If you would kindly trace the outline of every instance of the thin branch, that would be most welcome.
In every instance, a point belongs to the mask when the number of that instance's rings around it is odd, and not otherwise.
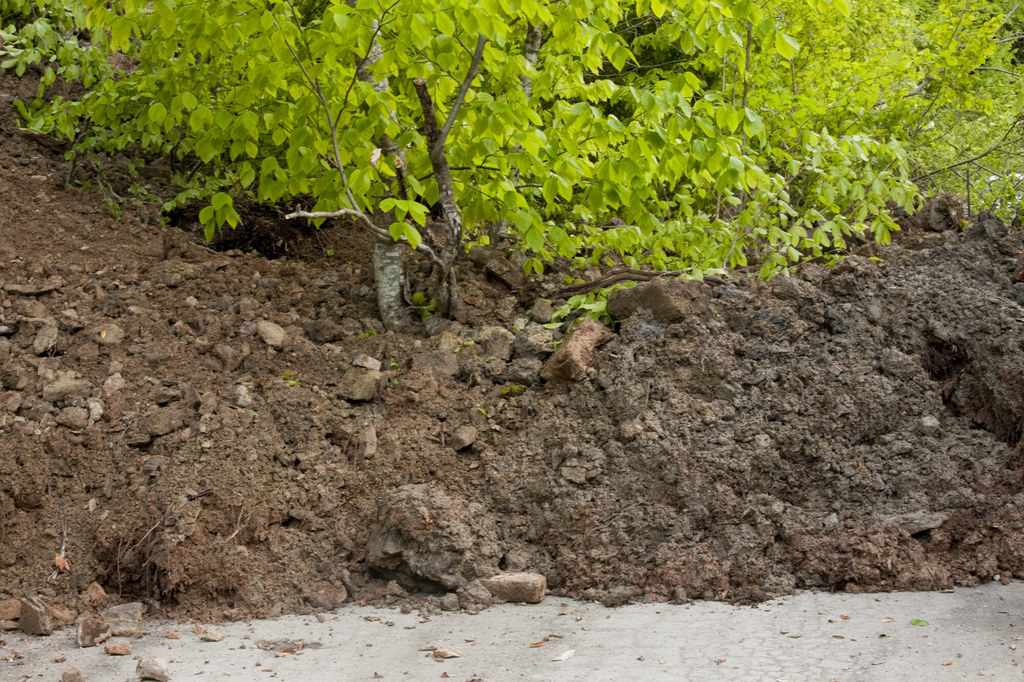
[[[476,48],[466,77],[462,83],[458,94],[447,119],[441,130],[438,138],[430,151],[432,159],[435,154],[442,153],[448,135],[464,102],[469,89],[478,71],[487,39],[482,35],[478,37]]]
[[[974,71],[991,71],[1011,76],[1017,79],[1021,79],[1020,75],[1014,72],[994,67],[983,67],[976,67]]]
[[[374,234],[379,235],[384,231],[377,227],[366,213],[359,210],[353,209],[342,208],[334,211],[325,212],[321,211],[309,212],[300,209],[286,215],[284,219],[305,218],[309,219],[332,218],[343,216],[353,217],[365,223]]]
[[[941,173],[946,172],[958,167],[976,162],[995,151],[1005,143],[1002,139],[1000,141],[981,153],[975,156],[929,172],[911,179],[911,181],[916,183],[920,181]]]

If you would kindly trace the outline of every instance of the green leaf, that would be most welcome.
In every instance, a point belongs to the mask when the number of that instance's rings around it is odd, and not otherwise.
[[[776,52],[784,58],[788,60],[793,58],[799,49],[799,43],[793,38],[781,32],[776,32],[775,37],[775,46]]]
[[[162,123],[167,115],[167,109],[161,102],[155,102],[150,107],[148,113],[148,117],[151,122],[158,123]]]
[[[927,627],[930,625],[929,622],[922,619],[913,619],[909,622],[914,626],[921,627]]]

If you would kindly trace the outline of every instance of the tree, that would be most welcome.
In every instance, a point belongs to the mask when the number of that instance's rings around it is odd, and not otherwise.
[[[94,81],[80,101],[40,100],[22,109],[30,125],[74,138],[76,153],[113,152],[130,145],[202,166],[175,201],[210,200],[200,215],[210,237],[219,227],[239,225],[234,198],[308,205],[293,216],[347,215],[375,236],[374,264],[381,315],[390,327],[403,322],[401,248],[417,252],[435,264],[432,293],[441,311],[453,314],[459,303],[453,266],[468,241],[489,239],[488,226],[511,225],[511,247],[528,251],[527,270],[538,273],[556,255],[589,263],[651,268],[691,275],[757,261],[764,277],[841,247],[850,233],[867,230],[884,242],[894,225],[885,203],[910,207],[915,199],[905,145],[972,82],[966,76],[987,60],[1002,16],[976,17],[941,8],[922,38],[901,39],[919,13],[914,1],[900,3],[894,15],[880,5],[833,0],[789,0],[769,5],[743,0],[641,0],[635,3],[553,0],[507,2],[339,0],[274,1],[77,0],[50,5],[50,14],[91,35],[91,44],[54,60],[62,69],[119,51],[132,59],[132,71]],[[46,56],[23,29],[5,47],[14,66]],[[430,209],[440,210],[441,229],[426,229]],[[0,0],[8,13],[20,0]]]

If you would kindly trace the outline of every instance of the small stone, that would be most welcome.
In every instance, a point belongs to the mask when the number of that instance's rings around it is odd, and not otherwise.
[[[91,333],[94,340],[102,346],[113,346],[118,345],[124,341],[125,333],[123,329],[115,324],[105,324],[94,329]]]
[[[16,620],[12,620],[0,619],[0,631],[5,631],[14,630],[18,629],[18,624]]]
[[[941,436],[942,431],[941,424],[937,418],[930,415],[926,415],[919,420],[918,427],[918,431],[921,435],[935,437]]]
[[[206,626],[208,627],[203,627],[199,634],[199,638],[204,641],[211,642],[217,642],[224,639],[224,634],[212,627]]]
[[[60,372],[56,379],[43,388],[43,399],[48,402],[54,403],[73,396],[83,398],[88,397],[92,390],[91,384],[77,373],[72,371]]]
[[[141,680],[156,680],[159,682],[169,682],[170,676],[167,663],[162,659],[149,654],[144,654],[140,659],[136,669],[136,673]]]
[[[376,397],[378,389],[378,383],[383,376],[381,372],[362,368],[352,368],[345,373],[339,383],[338,392],[343,398],[354,401],[367,401],[372,400]]]
[[[247,386],[241,385],[236,386],[234,404],[243,408],[251,406],[253,402],[252,398],[249,394]]]
[[[104,589],[97,582],[93,581],[86,587],[86,595],[94,605],[101,606],[107,602],[108,597]]]
[[[453,434],[450,443],[453,449],[457,451],[465,449],[477,441],[478,434],[476,428],[467,425],[456,428]]]
[[[517,357],[546,357],[554,351],[554,337],[552,331],[542,326],[531,323],[522,331],[517,334],[514,340],[513,347],[514,352]]]
[[[49,605],[49,611],[52,618],[62,625],[70,625],[74,623],[78,615],[77,611],[62,604],[58,604]]]
[[[125,381],[120,373],[118,372],[108,376],[103,385],[104,393],[109,396],[125,387]]]
[[[96,646],[101,643],[109,639],[111,635],[111,630],[109,625],[99,618],[87,618],[79,624],[77,639],[78,646],[83,648]]]
[[[15,620],[19,618],[21,606],[20,600],[16,599],[12,599],[4,601],[0,601],[0,620]]]
[[[529,312],[532,320],[540,324],[546,324],[550,323],[555,311],[552,305],[549,301],[542,299],[537,299]]]
[[[166,631],[166,638],[173,640],[181,639],[182,635],[179,631],[171,629]]]
[[[70,668],[63,671],[61,679],[62,682],[84,682],[84,678],[80,671],[76,668]]]
[[[356,366],[375,371],[379,371],[382,365],[381,361],[365,354],[360,353],[355,356],[352,361],[352,364]]]
[[[77,407],[68,407],[60,411],[56,418],[57,423],[72,429],[79,430],[85,429],[88,425],[89,421],[89,412],[85,408]]]
[[[107,608],[102,614],[103,618],[110,626],[112,635],[134,637],[139,635],[141,631],[141,623],[143,612],[143,604],[138,601]]]
[[[37,597],[25,597],[20,600],[19,625],[22,631],[27,634],[44,636],[52,634],[53,626],[52,619],[45,603]]]
[[[50,324],[45,324],[37,333],[33,341],[33,352],[37,355],[44,355],[53,349],[56,345],[59,333],[57,326]]]
[[[116,642],[105,645],[104,651],[107,655],[118,656],[126,656],[132,654],[132,649],[127,643],[121,642]]]
[[[140,419],[140,430],[145,433],[151,436],[161,436],[175,431],[181,428],[184,422],[184,415],[180,410],[173,408],[161,408],[153,411]]]
[[[481,582],[497,601],[519,603],[539,603],[543,600],[547,587],[546,579],[544,575],[536,573],[510,573],[498,575],[488,579],[482,579]]]
[[[99,422],[104,413],[103,403],[95,399],[89,399],[87,402],[89,419],[93,422]]]
[[[279,348],[283,345],[287,335],[283,327],[275,323],[266,320],[262,320],[256,323],[256,328],[257,332],[261,338],[267,345],[275,348]]]
[[[457,594],[453,592],[449,592],[442,596],[440,600],[440,608],[445,611],[457,611],[459,608],[459,599]]]
[[[483,356],[507,362],[512,357],[512,349],[515,336],[505,328],[494,326],[487,326],[480,330],[475,337],[476,342],[481,346]]]

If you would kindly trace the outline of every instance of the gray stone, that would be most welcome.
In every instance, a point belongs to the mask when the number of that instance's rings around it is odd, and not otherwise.
[[[352,368],[345,373],[339,383],[338,391],[341,396],[351,401],[366,401],[373,400],[377,394],[379,382],[383,376],[382,372],[361,368]]]
[[[85,682],[85,679],[81,673],[77,668],[69,668],[62,672],[61,682]]]
[[[217,642],[224,639],[224,634],[215,628],[205,625],[199,633],[199,637],[202,641],[213,642]]]
[[[478,434],[476,428],[468,425],[464,425],[455,429],[450,442],[451,447],[457,451],[462,450],[470,446],[477,441]]]
[[[46,605],[39,597],[22,597],[19,618],[19,626],[26,634],[43,636],[50,635],[53,630],[53,622]]]
[[[147,435],[155,437],[168,434],[181,428],[184,422],[184,416],[181,410],[174,408],[160,408],[152,411],[140,419],[140,430]]]
[[[530,316],[532,320],[540,324],[546,324],[550,323],[555,310],[550,302],[543,299],[537,299],[532,307],[530,311]]]
[[[78,407],[66,407],[56,417],[57,423],[72,429],[80,430],[87,428],[89,421],[89,411],[84,408]]]
[[[91,335],[96,342],[103,346],[115,346],[121,344],[124,340],[126,335],[123,329],[117,325],[112,323],[99,326],[93,329]]]
[[[554,351],[554,336],[552,331],[539,325],[531,323],[523,330],[517,334],[513,343],[513,349],[515,354],[520,357],[546,357]]]
[[[359,353],[353,358],[352,363],[355,366],[360,367],[374,371],[379,371],[381,368],[381,361],[377,359],[362,353]]]
[[[143,654],[139,661],[136,669],[136,673],[141,680],[155,680],[159,682],[167,682],[171,679],[167,663],[161,658],[148,654]]]
[[[96,646],[105,641],[111,637],[111,628],[107,623],[98,618],[86,618],[79,624],[77,636],[77,640],[78,646],[83,648]]]
[[[48,402],[57,402],[72,397],[88,397],[92,390],[91,384],[74,371],[59,372],[57,378],[52,382],[46,385],[43,390],[43,399]]]
[[[54,349],[56,345],[59,333],[57,326],[47,323],[37,332],[33,341],[33,352],[37,355],[42,355],[47,353]]]
[[[134,637],[140,635],[143,610],[143,604],[139,602],[132,602],[108,608],[102,614],[103,619],[109,624],[113,635],[118,636]]]
[[[494,576],[480,581],[496,600],[501,602],[528,603],[540,603],[545,596],[547,585],[545,576],[537,573],[508,573]]]
[[[937,437],[942,434],[941,424],[937,418],[930,415],[926,415],[919,420],[918,427],[918,432],[925,436]]]
[[[280,348],[284,344],[287,334],[283,327],[275,323],[266,320],[262,320],[256,323],[256,330],[262,340],[268,345],[275,348]]]
[[[481,345],[482,355],[486,358],[493,358],[503,361],[509,361],[512,355],[512,349],[515,338],[513,334],[504,328],[495,326],[487,326],[480,330],[475,337],[476,342]]]

